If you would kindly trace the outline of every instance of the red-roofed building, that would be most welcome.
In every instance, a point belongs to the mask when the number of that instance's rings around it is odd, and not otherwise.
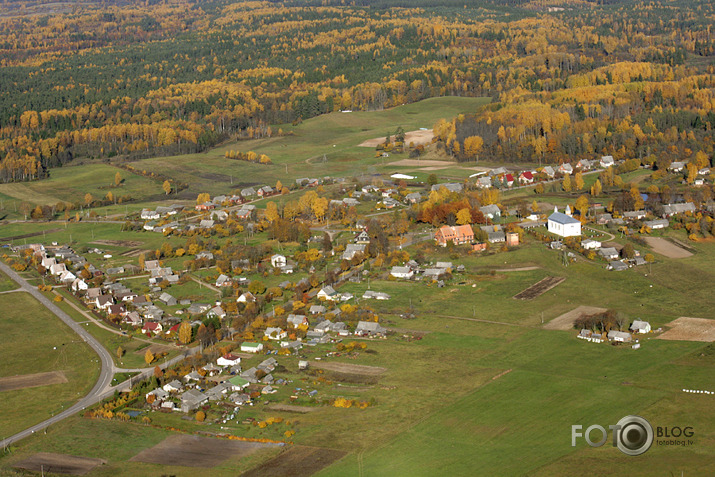
[[[514,178],[512,174],[506,174],[506,179],[507,187],[512,187],[512,186],[514,183]]]
[[[162,331],[162,327],[160,323],[152,322],[147,322],[143,325],[142,330],[142,332],[146,334],[151,333],[156,334]]]
[[[471,243],[474,239],[474,233],[471,225],[467,224],[459,226],[443,226],[435,233],[435,239],[439,245],[446,246],[450,241],[456,245],[458,244]]]
[[[519,181],[523,184],[529,184],[533,183],[534,179],[532,172],[528,171],[523,171],[519,176]]]
[[[239,356],[229,353],[220,357],[217,361],[217,365],[222,366],[234,366],[241,363],[241,359]]]

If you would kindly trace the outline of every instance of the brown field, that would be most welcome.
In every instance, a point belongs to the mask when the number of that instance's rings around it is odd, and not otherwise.
[[[344,456],[346,452],[335,449],[301,446],[294,446],[289,448],[273,459],[258,466],[243,474],[242,477],[307,477],[316,473]]]
[[[386,371],[386,368],[352,364],[335,362],[330,362],[316,361],[311,363],[311,367],[341,373],[368,376],[378,376],[382,374]]]
[[[142,246],[143,242],[128,240],[98,240],[89,243],[94,244],[111,246],[128,247],[135,247]]]
[[[63,454],[45,453],[37,453],[13,465],[14,468],[40,473],[64,474],[79,475],[85,475],[98,466],[106,464],[105,460]]]
[[[413,142],[415,146],[420,145],[425,145],[431,143],[434,136],[433,130],[429,129],[430,130],[419,130],[407,132],[405,134],[405,145],[408,145]],[[385,141],[385,136],[368,140],[358,145],[358,147],[370,147],[374,148]],[[395,142],[395,135],[391,136],[391,141]]]
[[[272,410],[279,411],[301,413],[303,414],[312,412],[318,409],[317,407],[301,406],[282,404],[274,403],[276,404],[271,404],[265,407]]]
[[[582,315],[588,315],[608,311],[604,308],[589,306],[579,306],[573,310],[557,317],[547,323],[543,327],[544,329],[555,330],[572,330],[574,321]]]
[[[566,279],[563,277],[547,277],[514,296],[515,299],[526,300],[535,298],[562,283]]]
[[[148,255],[151,251],[149,250],[138,248],[133,248],[129,250],[120,254],[123,257],[137,257],[142,254]]]
[[[30,233],[19,235],[4,238],[0,238],[0,241],[11,241],[16,240],[33,237],[45,234],[49,234],[61,231],[62,229],[56,228],[58,229],[53,229],[37,232]]]
[[[692,253],[678,246],[663,238],[657,237],[645,237],[647,244],[658,254],[671,258],[683,258],[691,256]]]
[[[129,461],[151,463],[165,465],[173,465],[193,467],[211,468],[230,458],[247,456],[261,448],[276,446],[280,444],[241,441],[186,435],[172,435],[153,447],[144,450],[130,459]]]
[[[659,339],[671,340],[694,341],[711,342],[715,341],[715,320],[699,318],[681,317],[666,325],[670,329],[659,336]]]
[[[67,383],[68,381],[63,371],[55,371],[32,374],[4,377],[0,378],[0,391],[7,391],[35,387],[57,384]]]

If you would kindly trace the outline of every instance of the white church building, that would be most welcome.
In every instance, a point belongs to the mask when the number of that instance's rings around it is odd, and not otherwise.
[[[568,205],[564,213],[559,213],[557,207],[554,208],[554,213],[548,217],[548,231],[557,235],[564,237],[577,236],[581,235],[581,222],[578,220],[572,217],[570,208]]]

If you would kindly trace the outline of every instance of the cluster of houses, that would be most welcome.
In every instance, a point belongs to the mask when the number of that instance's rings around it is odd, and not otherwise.
[[[426,267],[421,267],[415,260],[411,260],[402,266],[393,266],[390,272],[390,276],[399,279],[408,279],[436,281],[442,285],[441,277],[449,273],[456,272],[462,272],[466,269],[462,264],[456,267],[450,262],[437,262],[433,265]]]
[[[612,156],[602,156],[600,160],[595,160],[581,159],[574,166],[570,163],[564,163],[557,166],[546,166],[537,170],[529,170],[517,172],[510,171],[504,167],[495,168],[486,172],[475,174],[476,178],[476,186],[479,188],[503,187],[510,188],[516,185],[529,185],[540,179],[545,180],[553,180],[559,175],[563,176],[572,174],[578,171],[584,172],[594,169],[606,169],[617,164]]]
[[[600,343],[605,341],[614,342],[629,343],[633,341],[633,337],[632,334],[644,334],[652,332],[650,322],[640,320],[634,320],[630,327],[631,333],[614,330],[610,330],[604,335],[603,333],[595,332],[589,329],[582,329],[576,337],[591,342]]]
[[[269,357],[256,366],[245,370],[240,367],[241,359],[237,354],[229,353],[218,358],[216,363],[208,363],[199,370],[194,370],[182,377],[182,380],[174,380],[147,393],[145,397],[154,409],[189,413],[210,402],[223,401],[238,406],[252,404],[252,400],[247,391],[250,385],[259,390],[261,394],[271,394],[276,392],[275,386],[286,383],[283,379],[275,379],[272,374],[278,364],[274,358]],[[207,389],[203,387],[210,382],[217,383],[212,387]]]

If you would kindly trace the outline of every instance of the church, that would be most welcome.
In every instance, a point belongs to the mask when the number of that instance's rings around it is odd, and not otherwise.
[[[549,216],[548,221],[548,231],[557,235],[564,237],[577,236],[581,235],[581,222],[578,220],[572,217],[571,211],[568,205],[564,213],[559,213],[557,207],[554,208],[554,213]]]

